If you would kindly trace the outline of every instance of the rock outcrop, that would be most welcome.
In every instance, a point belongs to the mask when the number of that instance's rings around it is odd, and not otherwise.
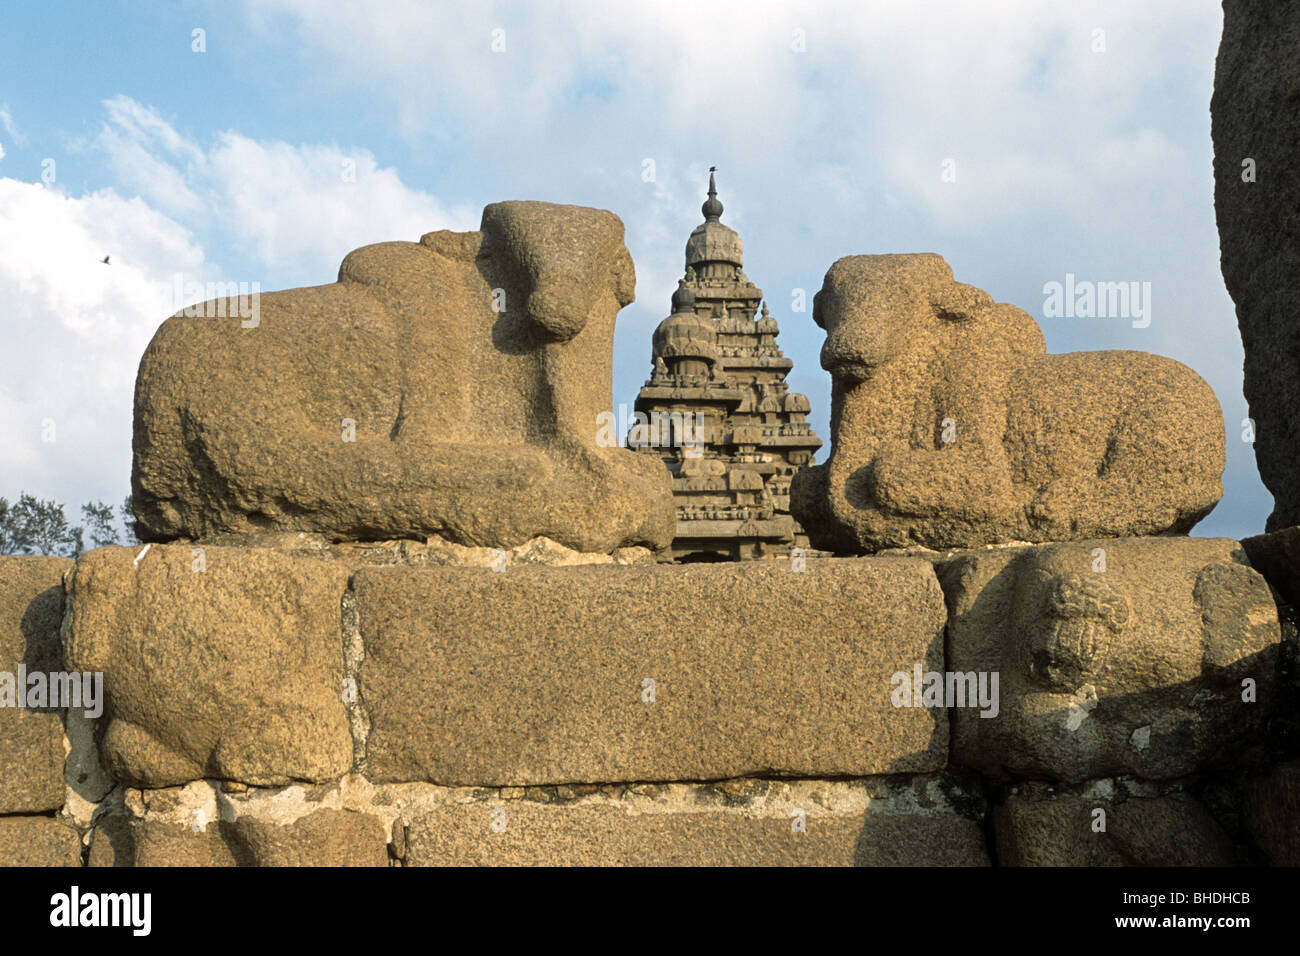
[[[814,318],[827,332],[821,363],[833,375],[832,452],[827,463],[795,474],[791,509],[817,547],[851,554],[917,544],[933,548],[969,547],[1003,541],[1048,541],[1185,532],[1210,511],[1221,497],[1226,445],[1221,411],[1212,390],[1197,374],[1173,360],[1139,352],[1113,351],[1047,354],[1041,330],[1028,314],[952,277],[950,266],[937,254],[850,256],[833,264],[814,302]]]
[[[1300,6],[1268,0],[1223,0],[1223,34],[1215,67],[1211,114],[1214,151],[1215,203],[1224,280],[1234,302],[1244,349],[1244,391],[1252,418],[1255,456],[1263,483],[1274,496],[1274,509],[1264,530],[1275,531],[1300,523],[1300,396],[1300,324],[1296,318],[1296,304],[1300,299],[1300,178],[1295,175],[1296,156],[1300,154],[1300,116],[1294,106],[1300,95]]]
[[[344,258],[336,284],[265,294],[251,307],[234,299],[210,302],[167,319],[141,359],[135,398],[133,501],[140,534],[146,540],[198,539],[231,533],[300,531],[353,540],[439,536],[463,545],[509,548],[541,535],[580,551],[608,553],[622,546],[668,547],[675,528],[669,475],[660,463],[622,449],[597,445],[597,415],[610,409],[613,330],[616,313],[633,299],[635,277],[619,218],[606,211],[533,202],[505,202],[485,207],[480,232],[430,232],[418,242],[388,242],[357,249]]]

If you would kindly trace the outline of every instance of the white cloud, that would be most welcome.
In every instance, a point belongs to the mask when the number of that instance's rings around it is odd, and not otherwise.
[[[14,143],[21,147],[27,145],[27,137],[23,134],[14,121],[10,110],[7,104],[0,104],[0,126]]]
[[[263,289],[298,281],[328,282],[336,265],[349,250],[371,242],[415,238],[437,228],[476,229],[479,212],[466,206],[449,207],[425,193],[404,185],[394,170],[382,168],[368,150],[312,145],[295,146],[279,141],[262,142],[224,130],[207,149],[182,135],[156,111],[121,95],[105,103],[107,117],[97,141],[122,183],[211,239],[228,239],[257,260],[265,272]]]
[[[414,241],[426,232],[441,228],[476,229],[480,211],[467,206],[449,207],[426,193],[406,187],[394,170],[380,168],[373,156],[363,150],[346,151],[334,146],[291,146],[285,143],[261,143],[228,131],[209,155],[212,212],[220,226],[251,247],[269,272],[289,266],[303,273],[320,274],[332,269],[349,250],[368,243],[398,239]]]
[[[97,143],[105,155],[122,188],[137,193],[155,206],[173,215],[192,216],[201,213],[205,200],[189,186],[192,181],[201,180],[206,170],[206,155],[196,146],[186,141],[154,110],[143,106],[126,96],[118,96],[104,103],[107,115]]]
[[[0,177],[0,299],[6,303],[6,348],[0,351],[0,472],[6,479],[0,494],[14,496],[21,490],[62,499],[73,509],[92,496],[120,501],[129,479],[132,394],[138,360],[160,320],[158,286],[177,269],[197,277],[211,277],[212,271],[188,230],[138,199],[127,199],[108,189],[77,198],[44,186]]]
[[[95,142],[118,177],[119,187],[77,196],[35,183],[0,177],[0,301],[6,302],[6,348],[0,351],[0,495],[12,497],[22,490],[64,501],[75,521],[79,504],[95,497],[116,503],[129,491],[133,384],[140,357],[161,320],[185,303],[167,301],[176,274],[185,282],[259,281],[263,290],[332,281],[343,254],[365,242],[418,237],[433,228],[476,228],[477,210],[449,208],[407,185],[366,151],[257,141],[233,132],[219,133],[207,147],[182,134],[153,108],[120,95],[105,103],[105,122]],[[207,249],[246,250],[258,275],[228,275],[210,260]],[[355,165],[355,182],[344,176],[345,161]]]

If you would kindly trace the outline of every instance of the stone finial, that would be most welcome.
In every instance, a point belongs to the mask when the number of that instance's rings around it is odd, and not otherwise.
[[[672,314],[694,313],[696,298],[694,293],[684,280],[679,280],[678,286],[671,297]]]
[[[718,200],[714,173],[717,167],[710,167],[708,198],[701,208],[707,222],[718,222],[723,211],[723,204]]]

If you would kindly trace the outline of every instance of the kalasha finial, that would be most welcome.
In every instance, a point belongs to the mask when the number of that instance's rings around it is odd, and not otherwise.
[[[723,205],[716,197],[717,193],[714,174],[717,166],[711,166],[708,193],[708,198],[701,208],[706,221],[718,222],[723,211]]]
[[[684,280],[679,280],[678,287],[671,298],[673,314],[695,312],[695,296],[692,290],[686,284]]]

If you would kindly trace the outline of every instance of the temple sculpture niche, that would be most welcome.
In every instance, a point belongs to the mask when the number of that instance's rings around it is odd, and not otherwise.
[[[677,520],[671,555],[677,561],[732,560],[776,557],[809,545],[806,535],[790,514],[789,491],[793,474],[810,464],[822,443],[805,420],[811,408],[806,395],[790,392],[785,380],[793,365],[776,344],[779,323],[769,313],[761,291],[744,275],[741,238],[719,220],[723,211],[711,169],[703,223],[693,230],[685,247],[685,274],[672,298],[672,314],[657,327],[653,337],[653,373],[638,394],[627,445],[642,453],[659,455],[671,473]]]

